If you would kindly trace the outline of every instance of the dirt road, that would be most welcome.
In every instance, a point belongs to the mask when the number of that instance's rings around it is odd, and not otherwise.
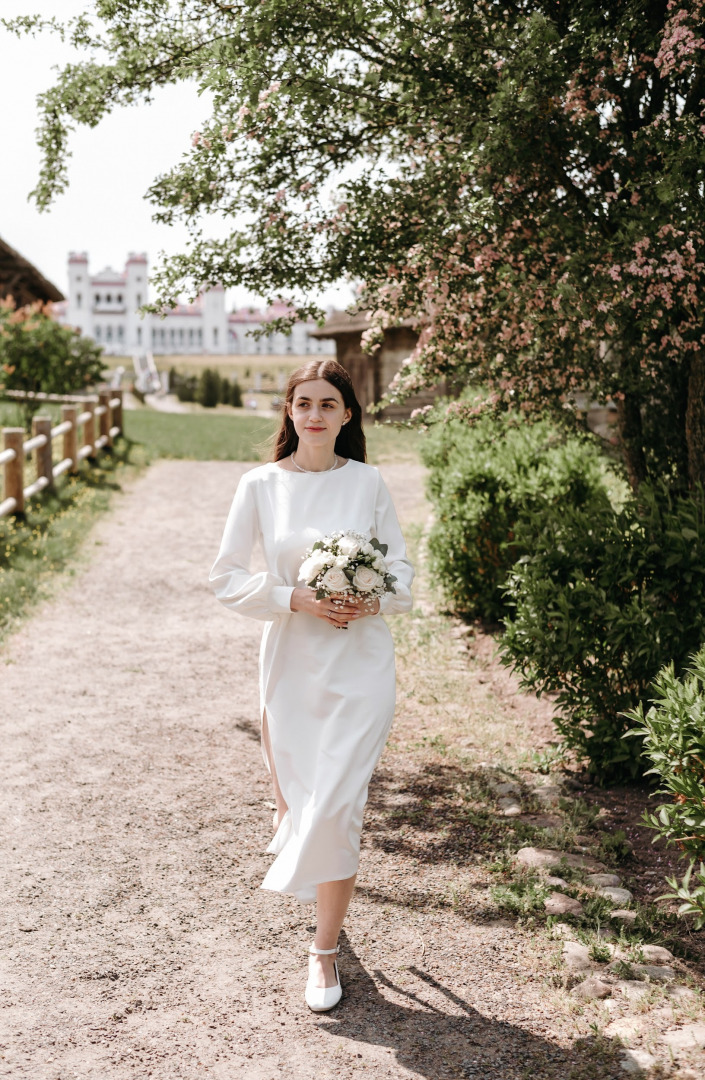
[[[258,889],[269,862],[270,793],[259,750],[256,666],[261,626],[219,609],[205,584],[237,478],[248,465],[161,461],[122,495],[88,540],[88,552],[70,584],[28,622],[0,653],[1,819],[3,914],[0,1076],[38,1080],[122,1080],[126,1077],[351,1080],[355,1077],[517,1079],[523,1076],[608,1076],[579,1069],[584,1050],[553,1037],[527,941],[506,920],[461,918],[439,885],[458,871],[431,841],[428,854],[395,842],[393,806],[415,797],[406,780],[384,764],[375,783],[359,881],[343,944],[344,1004],[328,1017],[314,1017],[303,1005],[303,989],[313,910]],[[425,516],[419,471],[411,465],[383,468],[405,522]]]

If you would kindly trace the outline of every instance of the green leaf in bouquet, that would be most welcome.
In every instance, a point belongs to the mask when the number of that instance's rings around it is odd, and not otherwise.
[[[324,548],[324,544],[323,541],[319,540],[312,545],[311,551],[319,550]]]
[[[326,589],[319,588],[316,592],[316,599],[319,600],[325,599],[328,595]]]

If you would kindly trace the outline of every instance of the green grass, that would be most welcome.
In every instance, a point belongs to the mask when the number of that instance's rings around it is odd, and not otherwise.
[[[143,444],[150,458],[160,457],[199,460],[231,460],[250,461],[265,460],[268,454],[265,442],[276,428],[276,421],[258,417],[199,414],[163,413],[145,409],[124,412],[124,424],[126,437],[133,442]]]
[[[211,413],[162,413],[145,409],[125,412],[125,434],[131,441],[143,444],[150,458],[160,457],[202,460],[227,460],[250,461],[268,460],[270,454],[268,439],[278,427],[278,421],[269,418]],[[418,431],[378,424],[368,424],[365,429],[370,464],[417,462],[419,458],[418,447],[422,436]]]
[[[6,517],[0,519],[0,641],[14,631],[36,603],[51,595],[57,585],[75,572],[73,566],[78,551],[95,519],[107,509],[114,491],[120,490],[124,482],[134,476],[147,463],[143,448],[119,440],[113,454],[103,454],[93,468],[83,463],[77,476],[60,477],[55,493],[46,493],[27,504],[25,518]]]

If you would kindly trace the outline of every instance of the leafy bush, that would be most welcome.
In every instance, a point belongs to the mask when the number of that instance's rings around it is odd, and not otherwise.
[[[705,646],[691,660],[682,678],[676,676],[673,663],[668,664],[653,681],[652,705],[646,712],[642,703],[627,715],[637,725],[628,733],[641,738],[640,749],[652,766],[647,773],[657,775],[660,783],[657,794],[669,796],[671,801],[660,806],[656,813],[645,813],[644,822],[669,843],[678,843],[682,850],[696,857],[705,858]]]
[[[568,747],[576,751],[601,781],[637,776],[643,769],[640,740],[623,738],[629,724],[626,713],[644,699],[659,670],[670,661],[679,672],[705,637],[705,501],[700,488],[693,495],[674,497],[665,486],[644,489],[618,512],[605,500],[595,500],[587,510],[563,506],[560,513],[531,522],[522,542],[534,548],[520,558],[509,578],[506,596],[514,612],[507,620],[502,646],[503,660],[519,672],[523,686],[538,693],[555,692],[559,713],[555,722]]]
[[[170,391],[176,394],[180,402],[195,402],[198,386],[198,380],[196,376],[190,376],[182,374],[176,369],[172,367],[170,370],[170,377],[169,381]]]
[[[0,386],[10,390],[59,394],[72,394],[88,388],[101,380],[105,371],[101,348],[73,328],[60,325],[51,317],[51,305],[38,302],[19,308],[8,298],[0,301]],[[23,403],[25,425],[29,431],[33,414],[41,407],[41,402],[30,400]]]
[[[431,566],[451,605],[457,612],[491,621],[501,620],[507,609],[502,587],[512,566],[531,546],[517,538],[517,529],[521,522],[551,508],[579,507],[598,499],[607,505],[599,452],[586,438],[568,437],[547,421],[530,424],[512,413],[499,417],[485,417],[470,427],[461,420],[435,424],[421,452],[430,471],[428,487],[437,518],[429,539]]]
[[[640,737],[643,754],[653,766],[647,771],[658,776],[660,786],[655,794],[667,796],[670,801],[662,803],[655,812],[645,812],[643,821],[669,844],[677,844],[692,860],[682,883],[667,878],[672,891],[667,897],[684,901],[678,913],[696,914],[697,929],[705,925],[705,866],[702,861],[693,886],[691,882],[696,860],[705,858],[705,646],[690,661],[681,679],[677,677],[672,662],[656,676],[651,706],[646,713],[642,703],[628,714],[636,725],[628,734]]]
[[[207,408],[215,408],[221,399],[221,377],[217,371],[210,368],[204,368],[200,376],[196,398],[201,405]]]

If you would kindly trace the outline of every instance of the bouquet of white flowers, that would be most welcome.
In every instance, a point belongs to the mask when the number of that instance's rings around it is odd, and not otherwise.
[[[369,539],[363,535],[353,532],[335,532],[317,541],[307,550],[299,572],[299,580],[309,587],[316,590],[316,599],[322,599],[332,596],[362,597],[368,600],[381,597],[388,592],[395,592],[394,583],[397,579],[388,571],[385,559],[388,547],[375,538]]]

